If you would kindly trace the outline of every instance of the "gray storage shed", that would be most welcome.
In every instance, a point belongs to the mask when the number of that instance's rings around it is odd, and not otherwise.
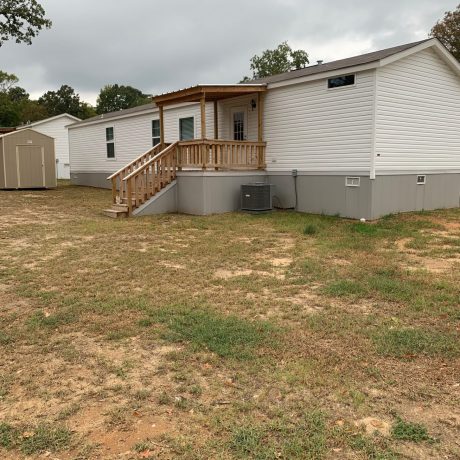
[[[56,169],[54,139],[48,136],[31,129],[24,129],[5,134],[0,136],[0,189],[52,188],[56,187]]]

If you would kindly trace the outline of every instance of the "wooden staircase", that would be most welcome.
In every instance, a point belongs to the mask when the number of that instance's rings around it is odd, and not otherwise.
[[[134,210],[150,199],[169,184],[176,179],[178,142],[171,144],[157,145],[134,160],[107,178],[112,181],[112,193],[113,203],[111,208],[103,210],[103,214],[112,218],[120,218],[130,216]]]

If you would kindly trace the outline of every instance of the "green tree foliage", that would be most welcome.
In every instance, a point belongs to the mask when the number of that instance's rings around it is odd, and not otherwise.
[[[0,70],[0,126],[15,126],[41,120],[46,118],[64,113],[69,113],[83,119],[97,115],[95,109],[90,105],[85,102],[81,101],[79,95],[75,93],[74,89],[67,85],[63,85],[58,91],[49,91],[42,96],[38,101],[31,100],[29,95],[25,89],[16,85],[19,81],[15,75]]]
[[[32,100],[24,101],[20,108],[20,124],[24,124],[42,120],[48,118],[49,116],[46,108],[39,104],[38,101]]]
[[[438,38],[444,45],[454,56],[460,62],[460,3],[455,10],[446,12],[444,18],[436,23],[431,30],[429,36]]]
[[[9,73],[0,70],[0,93],[4,93],[6,92],[12,87],[19,82],[19,80],[16,75],[12,74],[7,74]]]
[[[80,107],[80,113],[79,118],[84,119],[85,119],[96,116],[97,112],[95,108],[91,105],[85,102],[81,102]]]
[[[45,18],[45,9],[35,0],[0,0],[0,47],[8,40],[13,39],[18,43],[25,43],[30,45],[34,37],[44,28],[49,29],[53,23],[50,20]]]
[[[38,99],[38,103],[45,108],[49,116],[54,116],[66,113],[79,117],[83,115],[87,106],[86,104],[81,102],[80,97],[73,88],[67,85],[63,85],[56,91],[48,91]],[[83,103],[85,106],[81,107]]]
[[[18,123],[20,117],[17,108],[13,102],[10,98],[10,92],[15,84],[19,81],[15,74],[9,74],[3,71],[0,71],[0,126],[13,126]]]
[[[11,87],[8,91],[8,95],[10,99],[13,103],[18,103],[29,100],[29,95],[25,89],[18,86],[13,86],[15,87]]]
[[[252,79],[263,78],[273,75],[303,68],[309,63],[307,51],[301,50],[293,50],[286,41],[280,44],[275,50],[265,50],[260,56],[256,55],[251,58],[250,63],[250,67],[253,73]],[[246,82],[252,80],[247,76],[243,78],[242,82]]]
[[[127,86],[115,84],[111,85],[107,85],[102,88],[98,96],[96,109],[99,114],[107,113],[135,107],[150,102],[150,96],[142,93],[142,91],[131,86]]]

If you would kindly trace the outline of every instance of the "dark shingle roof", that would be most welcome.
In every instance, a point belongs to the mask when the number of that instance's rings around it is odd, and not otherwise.
[[[151,109],[155,109],[156,105],[152,102],[150,103],[128,109],[121,110],[104,114],[89,118],[80,121],[69,125],[71,127],[73,127],[90,122],[103,121],[108,119],[127,115],[145,111]]]
[[[401,45],[348,58],[310,66],[305,68],[254,80],[248,82],[248,84],[269,84],[322,73],[375,62],[398,53],[409,49],[427,41],[436,39],[426,39],[419,41]],[[71,127],[93,122],[102,121],[109,119],[145,111],[156,108],[154,102],[132,108],[95,116],[69,125]]]
[[[406,50],[432,39],[428,39],[394,47],[364,54],[348,58],[320,64],[309,66],[305,68],[254,80],[249,83],[273,83],[321,73],[370,63],[380,60],[395,54]]]

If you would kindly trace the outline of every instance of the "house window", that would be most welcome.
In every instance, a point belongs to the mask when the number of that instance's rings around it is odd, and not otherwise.
[[[106,146],[107,158],[115,158],[114,137],[114,128],[112,127],[108,127],[110,128],[106,128]]]
[[[186,117],[188,118],[183,118],[179,119],[180,140],[187,140],[194,139],[194,117]]]
[[[420,185],[425,185],[426,183],[426,176],[424,175],[418,175],[417,178],[417,184]]]
[[[360,185],[360,177],[346,177],[346,186],[349,187],[359,187]]]
[[[152,120],[152,145],[155,146],[159,144],[160,142],[160,120]]]
[[[352,75],[348,75],[336,77],[328,79],[328,88],[336,88],[345,86],[354,85],[355,83],[355,74],[350,74]]]

